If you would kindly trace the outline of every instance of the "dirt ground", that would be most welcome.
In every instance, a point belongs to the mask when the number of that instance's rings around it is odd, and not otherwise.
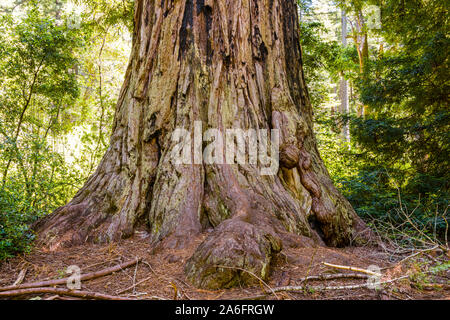
[[[66,270],[68,266],[75,265],[80,266],[82,274],[98,271],[138,257],[142,259],[139,263],[115,273],[95,279],[82,281],[82,290],[138,299],[316,299],[320,300],[331,299],[343,300],[354,299],[373,300],[408,299],[450,299],[450,270],[445,270],[425,279],[419,278],[433,263],[442,262],[443,257],[432,253],[416,254],[412,257],[398,257],[376,247],[318,248],[300,248],[283,250],[272,263],[272,272],[269,280],[252,287],[243,287],[214,291],[198,289],[188,283],[183,272],[184,264],[204,237],[200,237],[190,248],[183,250],[171,250],[153,254],[147,239],[136,236],[121,242],[107,245],[89,245],[60,249],[51,252],[42,248],[35,248],[30,254],[9,259],[0,264],[0,287],[14,284],[21,270],[27,270],[23,283],[62,278],[67,277]],[[368,279],[358,279],[346,278],[330,280],[308,280],[306,283],[301,279],[308,276],[355,272],[327,267],[323,262],[366,269],[370,266],[377,265],[382,271],[382,283],[405,275],[409,277],[383,285],[381,289],[377,290],[364,287],[348,289],[336,289],[337,286],[364,285]],[[15,299],[78,299],[48,294],[34,294],[13,298]],[[282,286],[301,286],[308,289],[292,292],[271,292],[272,289]],[[319,286],[335,287],[328,290],[317,290],[313,288]],[[447,255],[444,262],[449,260]]]

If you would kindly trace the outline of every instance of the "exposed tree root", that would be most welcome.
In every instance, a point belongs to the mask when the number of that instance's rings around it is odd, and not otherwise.
[[[269,267],[273,254],[281,250],[281,240],[269,231],[264,232],[253,225],[237,218],[225,221],[199,246],[194,254],[187,263],[185,268],[188,279],[195,285],[204,288],[215,289],[235,286],[241,283],[250,283],[255,280],[250,273],[256,274],[263,279],[267,278],[269,271]],[[241,268],[249,272],[242,272]],[[219,267],[225,266],[229,268]]]

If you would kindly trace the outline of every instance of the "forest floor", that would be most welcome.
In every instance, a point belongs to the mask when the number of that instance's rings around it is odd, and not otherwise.
[[[411,252],[402,256],[395,255],[377,247],[317,248],[299,248],[283,250],[272,263],[272,272],[269,280],[251,287],[243,287],[214,291],[198,289],[188,283],[183,272],[184,265],[204,236],[200,237],[189,248],[182,250],[169,250],[152,254],[150,245],[146,239],[137,235],[121,242],[107,245],[87,245],[49,251],[42,248],[36,248],[29,254],[16,257],[0,263],[0,288],[12,285],[20,273],[25,274],[22,283],[64,278],[69,276],[66,272],[67,267],[73,265],[79,266],[82,274],[102,270],[136,258],[141,259],[138,263],[108,275],[82,282],[81,290],[137,299],[313,299],[321,300],[338,299],[388,300],[393,299],[443,299],[450,300],[450,270],[446,270],[426,276],[432,265],[444,262],[448,263],[448,257],[437,251]],[[319,275],[354,274],[356,272],[325,266],[323,262],[345,266],[351,266],[366,269],[373,264],[381,268],[382,282],[393,281],[376,290],[367,288],[367,279],[355,278],[321,279],[302,281],[302,278]],[[13,299],[77,299],[49,293],[41,294],[20,295]],[[272,292],[283,286],[304,286],[305,290]],[[325,290],[318,287],[333,287]],[[66,288],[64,283],[60,288]]]

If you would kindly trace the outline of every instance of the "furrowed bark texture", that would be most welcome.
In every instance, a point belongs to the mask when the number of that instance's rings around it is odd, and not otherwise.
[[[252,281],[255,275],[264,279],[268,276],[271,258],[285,246],[301,246],[325,243],[336,247],[350,244],[364,227],[346,199],[334,187],[319,155],[313,131],[312,110],[303,75],[296,5],[292,0],[185,0],[138,0],[135,6],[135,28],[131,57],[117,106],[110,146],[97,170],[71,202],[44,219],[36,227],[45,242],[53,246],[117,240],[131,235],[138,221],[147,221],[152,240],[158,248],[182,248],[204,230],[214,228],[186,264],[187,277],[196,285],[209,288],[227,287]],[[208,128],[275,129],[280,129],[280,167],[277,175],[261,175],[259,165],[215,164],[174,165],[171,156],[176,143],[171,138],[173,131],[180,127],[194,133],[194,121],[202,121],[203,132]]]

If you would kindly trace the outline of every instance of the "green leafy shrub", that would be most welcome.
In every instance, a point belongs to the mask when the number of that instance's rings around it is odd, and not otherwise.
[[[29,227],[33,222],[68,202],[93,172],[108,146],[108,138],[114,116],[115,106],[131,49],[131,36],[127,30],[132,29],[133,1],[91,1],[83,12],[64,7],[65,1],[58,3],[48,0],[20,2],[8,8],[8,4],[0,4],[0,84],[0,186],[0,260],[30,250],[34,236]]]
[[[23,252],[28,252],[31,247],[31,243],[34,238],[33,234],[29,228],[30,223],[34,220],[33,216],[26,212],[21,212],[17,207],[17,202],[22,201],[19,195],[9,194],[3,190],[0,190],[0,261],[13,256],[18,253]]]

